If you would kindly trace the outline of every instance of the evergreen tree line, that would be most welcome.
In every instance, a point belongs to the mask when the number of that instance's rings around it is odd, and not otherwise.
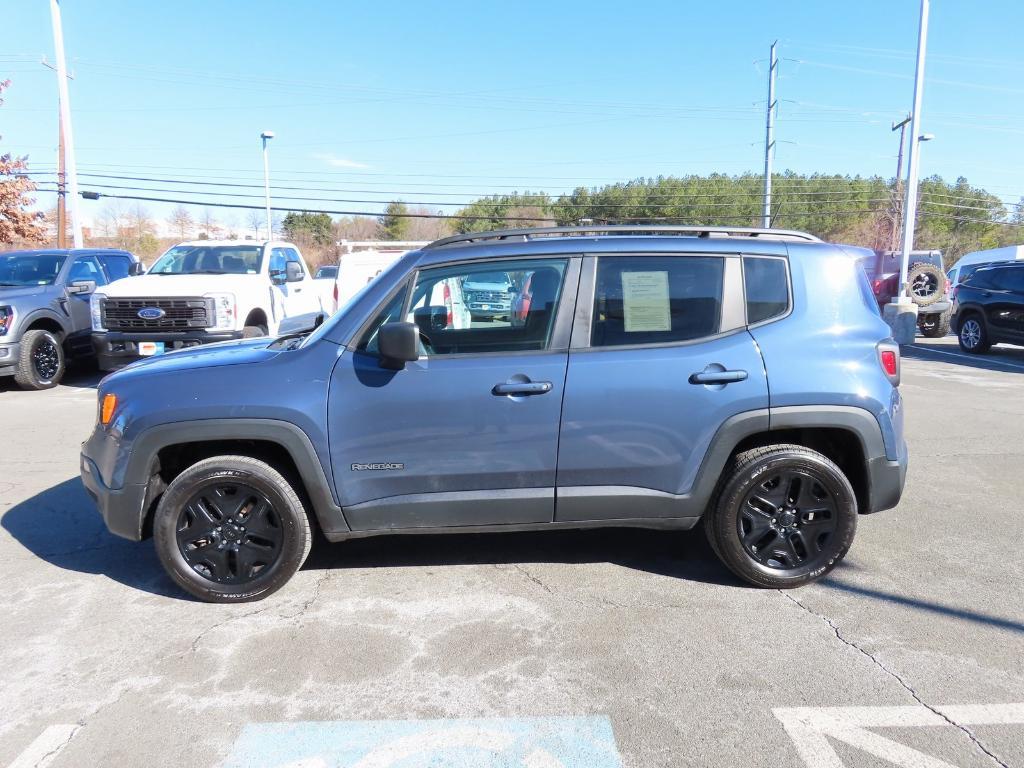
[[[715,174],[708,176],[696,176],[643,178],[594,188],[577,187],[572,193],[554,196],[541,192],[517,192],[480,198],[458,212],[451,225],[458,232],[554,225],[565,226],[584,222],[618,224],[673,224],[761,226],[763,211],[763,177],[753,174],[734,176]],[[806,231],[827,240],[880,249],[896,248],[903,196],[895,181],[876,177],[785,173],[774,176],[771,211],[773,227]],[[942,250],[949,264],[965,252],[1024,242],[1024,199],[1010,207],[997,196],[970,184],[962,177],[952,184],[935,175],[920,183],[915,248]]]

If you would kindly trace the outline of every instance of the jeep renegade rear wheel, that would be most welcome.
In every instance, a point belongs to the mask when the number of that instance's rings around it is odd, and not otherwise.
[[[311,545],[311,534],[308,516],[294,489],[282,475],[263,461],[243,456],[218,456],[201,461],[187,469],[174,479],[160,501],[154,517],[154,536],[158,555],[166,571],[179,586],[201,600],[212,602],[242,602],[262,599],[284,585],[304,562]]]
[[[845,555],[852,543],[856,528],[857,504],[853,488],[838,466],[818,452],[796,445],[777,445],[750,450],[738,455],[727,469],[718,499],[705,518],[705,531],[713,548],[728,568],[739,577],[757,586],[776,588],[792,588],[812,582],[827,574]]]

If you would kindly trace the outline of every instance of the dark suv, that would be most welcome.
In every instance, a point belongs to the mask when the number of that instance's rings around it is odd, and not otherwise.
[[[1008,262],[981,267],[957,286],[954,293],[954,329],[958,336],[960,347],[966,352],[974,354],[984,354],[996,343],[1024,344],[1024,262]]]
[[[137,541],[152,532],[161,561],[177,585],[212,602],[259,599],[283,585],[303,563],[315,528],[331,541],[384,534],[517,531],[629,526],[668,530],[702,526],[725,566],[754,585],[787,588],[817,580],[842,560],[853,540],[859,514],[892,508],[901,497],[907,464],[899,383],[901,357],[852,253],[806,234],[789,231],[650,227],[538,228],[454,236],[406,254],[314,331],[178,351],[135,364],[101,381],[97,425],[82,450],[81,475],[112,532]],[[489,282],[499,274],[530,284],[530,301],[517,322],[461,324],[436,298],[439,285]]]

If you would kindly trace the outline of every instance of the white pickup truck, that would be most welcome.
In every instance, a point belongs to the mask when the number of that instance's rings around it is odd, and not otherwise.
[[[94,293],[91,300],[92,338],[101,370],[115,370],[136,359],[211,342],[278,334],[279,325],[286,318],[323,311],[320,295],[297,247],[287,242],[238,240],[230,241],[202,240],[177,244],[162,255],[144,275],[119,280]]]

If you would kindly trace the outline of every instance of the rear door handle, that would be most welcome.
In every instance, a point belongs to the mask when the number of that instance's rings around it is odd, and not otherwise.
[[[748,375],[746,371],[742,370],[708,371],[708,370],[691,374],[689,378],[689,383],[698,385],[725,384],[739,382],[747,379]]]
[[[544,382],[511,382],[496,384],[492,389],[492,394],[496,396],[504,396],[508,395],[519,396],[539,395],[551,391],[552,387],[552,382],[542,381]]]

